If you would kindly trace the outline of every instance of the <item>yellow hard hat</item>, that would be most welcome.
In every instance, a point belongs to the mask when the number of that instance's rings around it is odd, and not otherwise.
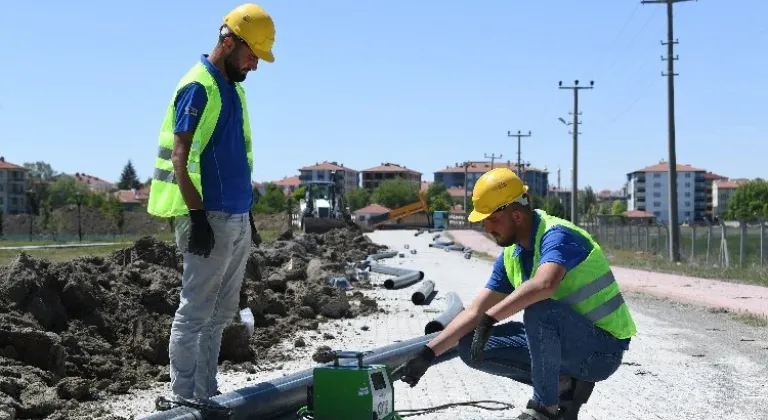
[[[264,9],[257,5],[252,3],[247,3],[237,7],[224,17],[224,23],[239,37],[245,41],[255,55],[260,59],[269,62],[274,62],[274,56],[271,50],[274,44],[275,32],[275,28],[274,23],[271,17]]]
[[[515,173],[515,172],[507,168],[496,168],[487,172],[480,177],[475,184],[472,194],[472,201],[475,209],[469,215],[468,220],[473,223],[480,222],[486,218],[500,207],[519,200],[529,189]]]

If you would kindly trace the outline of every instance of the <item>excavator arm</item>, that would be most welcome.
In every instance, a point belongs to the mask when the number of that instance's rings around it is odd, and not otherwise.
[[[371,227],[375,228],[391,220],[398,220],[403,218],[423,211],[428,213],[428,206],[426,200],[426,193],[422,191],[419,194],[419,201],[409,204],[380,215],[372,216],[369,221]]]

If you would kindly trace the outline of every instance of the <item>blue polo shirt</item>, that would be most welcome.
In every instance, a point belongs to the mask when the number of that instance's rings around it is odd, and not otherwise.
[[[541,242],[541,255],[538,265],[553,262],[564,266],[567,273],[587,258],[592,249],[592,244],[583,236],[564,226],[555,226],[543,234]],[[495,261],[491,276],[486,285],[487,289],[506,294],[512,293],[514,289],[508,278],[504,265],[504,253],[502,252]],[[529,281],[533,266],[534,250],[525,250],[522,246],[516,246],[513,256],[520,258],[524,281]],[[535,238],[541,219],[538,213],[533,212],[533,228],[531,234],[530,243],[535,243]],[[627,348],[629,340],[624,340],[622,348]]]
[[[221,95],[222,108],[211,138],[201,156],[201,172],[204,207],[210,211],[220,211],[235,214],[247,213],[251,207],[253,199],[250,168],[248,164],[243,128],[242,105],[234,83],[228,82],[217,68],[208,59],[204,53],[200,59],[216,81]],[[207,102],[207,93],[201,84],[194,82],[182,87],[175,99],[175,133],[194,132]]]

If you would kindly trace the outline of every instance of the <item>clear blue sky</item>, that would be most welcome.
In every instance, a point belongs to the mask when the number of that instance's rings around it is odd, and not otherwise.
[[[526,1],[495,0],[471,3],[454,1],[264,1],[260,3],[274,18],[276,25],[275,64],[264,63],[245,83],[255,138],[255,180],[266,181],[297,174],[298,167],[330,159],[360,170],[389,160],[419,170],[431,181],[433,171],[465,159],[482,160],[486,152],[516,160],[516,142],[506,137],[507,130],[533,130],[533,138],[523,140],[523,159],[551,171],[552,184],[560,165],[563,185],[570,186],[571,142],[568,130],[556,118],[571,119],[572,92],[558,89],[558,81],[595,80],[595,90],[581,93],[580,187],[618,189],[628,173],[667,157],[667,98],[660,40],[667,36],[664,5],[638,5],[640,0]],[[0,80],[0,154],[13,163],[48,160],[58,172],[83,172],[116,182],[126,160],[132,159],[143,181],[151,174],[160,123],[179,77],[215,44],[221,17],[240,2],[180,1],[176,0],[119,2],[84,0],[73,2],[5,2],[0,13],[0,32],[4,57]],[[677,160],[731,177],[765,177],[767,65],[764,52],[768,44],[768,2],[755,0],[727,1],[706,0],[676,4],[677,70]]]

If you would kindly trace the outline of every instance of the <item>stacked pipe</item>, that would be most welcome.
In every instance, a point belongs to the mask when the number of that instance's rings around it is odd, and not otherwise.
[[[235,420],[258,419],[273,419],[295,412],[307,403],[307,387],[313,384],[313,367],[287,376],[245,387],[213,398],[213,403],[217,406],[229,409],[227,419]],[[462,302],[455,293],[448,293],[446,301],[446,307],[443,313],[425,325],[425,336],[419,337],[371,350],[363,358],[363,364],[383,364],[392,369],[400,365],[435,337],[464,309]],[[156,413],[144,418],[146,420],[195,420],[215,417],[215,411],[211,413],[190,407],[177,407],[170,410]],[[455,358],[458,354],[455,346],[436,359],[435,363],[441,363]],[[349,361],[345,363],[340,361],[342,365],[353,364],[357,361]]]

